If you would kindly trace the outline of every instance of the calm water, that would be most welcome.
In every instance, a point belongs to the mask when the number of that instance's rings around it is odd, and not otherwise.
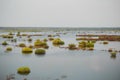
[[[29,80],[120,80],[120,53],[117,54],[116,58],[111,58],[111,56],[109,52],[102,50],[107,50],[110,48],[115,48],[118,50],[120,50],[120,42],[109,42],[109,44],[107,45],[100,44],[101,41],[96,42],[94,51],[90,51],[76,50],[72,51],[67,49],[62,49],[58,47],[55,47],[53,46],[51,41],[48,41],[49,49],[46,50],[46,54],[43,56],[38,56],[33,53],[29,55],[25,55],[21,53],[21,48],[12,46],[13,47],[13,51],[9,52],[5,52],[6,46],[4,46],[0,45],[0,80],[6,80],[6,75],[13,74],[15,74],[16,79],[14,80],[22,80],[25,78],[27,78]],[[60,34],[60,38],[65,41],[65,45],[62,46],[66,46],[70,43],[73,43],[78,44],[79,41],[76,41],[76,37],[75,35],[79,33],[77,32],[71,32],[73,31],[69,32],[66,35]],[[39,32],[45,36],[30,37],[34,40],[30,43],[26,41],[23,41],[23,39],[28,39],[25,37],[21,38],[17,38],[19,42],[15,43],[11,43],[8,39],[7,41],[11,44],[18,44],[21,42],[23,42],[27,44],[33,44],[36,39],[41,39],[48,38],[47,35],[52,33],[55,34],[55,32]],[[21,66],[29,66],[31,70],[31,73],[28,75],[21,75],[17,74],[17,68]],[[109,32],[101,33],[99,32],[95,34],[113,34],[120,35],[120,33]],[[0,43],[2,43],[2,42],[7,39],[4,39],[0,37]],[[92,31],[88,33],[94,34],[95,32],[96,31]],[[32,33],[32,32],[28,34],[35,34],[34,32]],[[85,34],[84,32],[80,32],[81,34]],[[2,33],[0,34],[5,34],[3,33]]]

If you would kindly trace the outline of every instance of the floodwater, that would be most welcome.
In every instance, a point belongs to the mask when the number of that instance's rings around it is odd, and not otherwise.
[[[31,54],[26,55],[21,53],[21,48],[19,47],[12,46],[13,50],[10,52],[6,52],[5,50],[7,46],[4,46],[0,45],[0,80],[6,80],[6,76],[10,74],[15,74],[15,80],[24,80],[24,78],[27,78],[27,80],[120,80],[120,53],[118,52],[116,56],[116,58],[112,58],[110,54],[107,50],[110,48],[115,48],[116,50],[120,50],[120,42],[114,41],[109,42],[109,44],[105,45],[101,44],[100,45],[101,41],[96,41],[94,49],[96,49],[92,51],[74,50],[70,50],[53,46],[51,41],[48,41],[49,48],[47,49],[46,50],[46,54],[41,56],[35,55],[34,52]],[[23,42],[27,44],[34,44],[34,41],[37,39],[41,39],[48,38],[47,35],[50,34],[55,34],[55,32],[37,32],[45,35],[43,36],[36,36],[30,37],[34,40],[30,43],[28,41],[24,41],[28,38],[27,37],[17,38],[17,42],[16,43],[12,43],[8,40],[10,39],[3,39],[1,36],[0,39],[0,44],[5,40],[7,40],[8,43],[15,45],[20,43]],[[65,45],[62,46],[66,46],[70,43],[73,43],[78,44],[79,41],[76,41],[76,37],[75,35],[79,33],[75,32],[74,32],[70,31],[72,32],[67,32],[67,34],[60,34],[60,38],[65,41]],[[22,66],[26,66],[30,67],[31,71],[31,73],[27,75],[21,75],[17,74],[17,68],[18,68]],[[23,33],[32,34],[37,34],[33,32],[25,32]],[[102,33],[101,34],[109,34],[111,33],[110,32],[105,32],[106,33]],[[117,33],[111,32],[113,34],[120,35],[120,33]],[[7,32],[3,32],[5,33],[0,33],[3,34],[7,34]],[[88,32],[94,34],[95,32],[91,31],[93,32]],[[96,33],[96,34],[100,34],[100,33]],[[80,33],[83,34],[83,32]]]

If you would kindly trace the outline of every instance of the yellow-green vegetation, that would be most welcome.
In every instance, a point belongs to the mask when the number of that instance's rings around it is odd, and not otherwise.
[[[22,36],[28,36],[28,34],[22,34]]]
[[[33,39],[29,38],[28,41],[31,42],[32,40]]]
[[[74,44],[69,44],[68,47],[71,51],[72,50],[76,49],[76,45]]]
[[[48,37],[53,37],[53,35],[48,35]]]
[[[43,49],[36,49],[35,52],[35,54],[41,55],[46,53],[47,52]]]
[[[89,50],[93,50],[94,48],[94,43],[91,41],[82,41],[80,42],[79,43],[79,47],[82,49],[87,49],[88,47]]]
[[[12,47],[8,47],[7,46],[6,51],[12,51]]]
[[[16,32],[18,33],[15,35],[20,36],[20,32]]]
[[[96,43],[96,40],[91,40],[92,43]]]
[[[76,38],[76,40],[85,40],[87,38],[84,37],[80,37],[82,38]]]
[[[116,52],[114,51],[112,52],[111,53],[111,58],[116,58]]]
[[[23,49],[22,47],[22,53],[32,53],[34,51],[32,49],[28,47],[24,47]]]
[[[42,40],[45,42],[49,41],[45,38],[45,39]]]
[[[8,35],[13,35],[12,31],[11,33],[10,31]]]
[[[38,39],[38,41],[37,39],[34,43],[34,46],[37,47],[48,48],[49,47],[46,42],[42,41]]]
[[[17,73],[25,75],[23,74],[29,74],[31,71],[29,67],[23,66],[24,67],[20,67],[17,69]]]
[[[104,41],[103,44],[108,44],[108,41]]]
[[[58,45],[63,45],[64,44],[64,40],[63,42],[60,38],[57,38],[53,40],[53,44]]]
[[[33,45],[29,45],[29,48],[34,48],[34,46]]]
[[[21,43],[20,42],[19,47],[25,47],[27,46],[23,43]]]
[[[48,45],[44,45],[43,48],[48,49],[50,47]]]
[[[13,38],[13,35],[2,35],[3,38]]]
[[[49,38],[50,42],[51,41],[55,39],[52,37]]]
[[[5,41],[1,44],[3,45],[7,45],[9,44]]]
[[[95,49],[92,47],[91,47],[87,50],[91,50],[91,51]]]

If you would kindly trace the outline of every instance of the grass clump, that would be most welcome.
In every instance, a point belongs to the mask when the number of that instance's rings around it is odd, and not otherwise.
[[[45,41],[36,40],[34,43],[34,46],[37,47],[48,48],[49,47]]]
[[[114,51],[112,52],[111,53],[111,58],[116,58],[116,54],[118,54]]]
[[[49,40],[52,41],[55,39],[52,37],[50,37]]]
[[[29,45],[29,48],[34,48],[34,46],[33,45]]]
[[[13,35],[2,35],[3,38],[13,38]]]
[[[7,45],[9,44],[5,41],[1,44],[3,45]]]
[[[52,35],[48,35],[48,37],[54,37]]]
[[[35,54],[41,55],[46,53],[47,52],[43,49],[36,49],[35,52]]]
[[[22,53],[32,53],[34,51],[32,49],[28,47],[24,47],[23,49],[22,47]]]
[[[45,38],[45,39],[42,40],[45,42],[49,41]]]
[[[12,51],[12,47],[8,47],[7,46],[6,51]]]
[[[25,75],[23,74],[29,74],[31,72],[29,67],[22,66],[24,67],[20,67],[17,69],[17,73]]]
[[[20,36],[20,32],[16,32],[18,33],[15,35]]]
[[[89,48],[87,49],[91,51],[95,49],[93,47],[89,47],[91,48]]]
[[[30,38],[28,38],[28,41],[31,42],[33,40]]]
[[[19,47],[25,47],[27,46],[23,43],[21,43],[20,42]]]
[[[64,41],[60,40],[62,39],[57,38],[53,40],[53,44],[58,45],[64,45]]]
[[[81,41],[80,43],[79,41],[79,46],[81,49],[85,49],[92,50],[94,49],[94,43],[91,41]]]
[[[108,44],[108,41],[104,41],[103,44]]]
[[[69,44],[68,47],[71,51],[72,50],[76,49],[76,45],[74,44]]]

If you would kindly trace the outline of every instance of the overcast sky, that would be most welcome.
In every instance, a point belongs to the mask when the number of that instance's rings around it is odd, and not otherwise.
[[[0,0],[0,26],[32,26],[51,27],[70,27],[92,27],[120,27],[120,0]]]

